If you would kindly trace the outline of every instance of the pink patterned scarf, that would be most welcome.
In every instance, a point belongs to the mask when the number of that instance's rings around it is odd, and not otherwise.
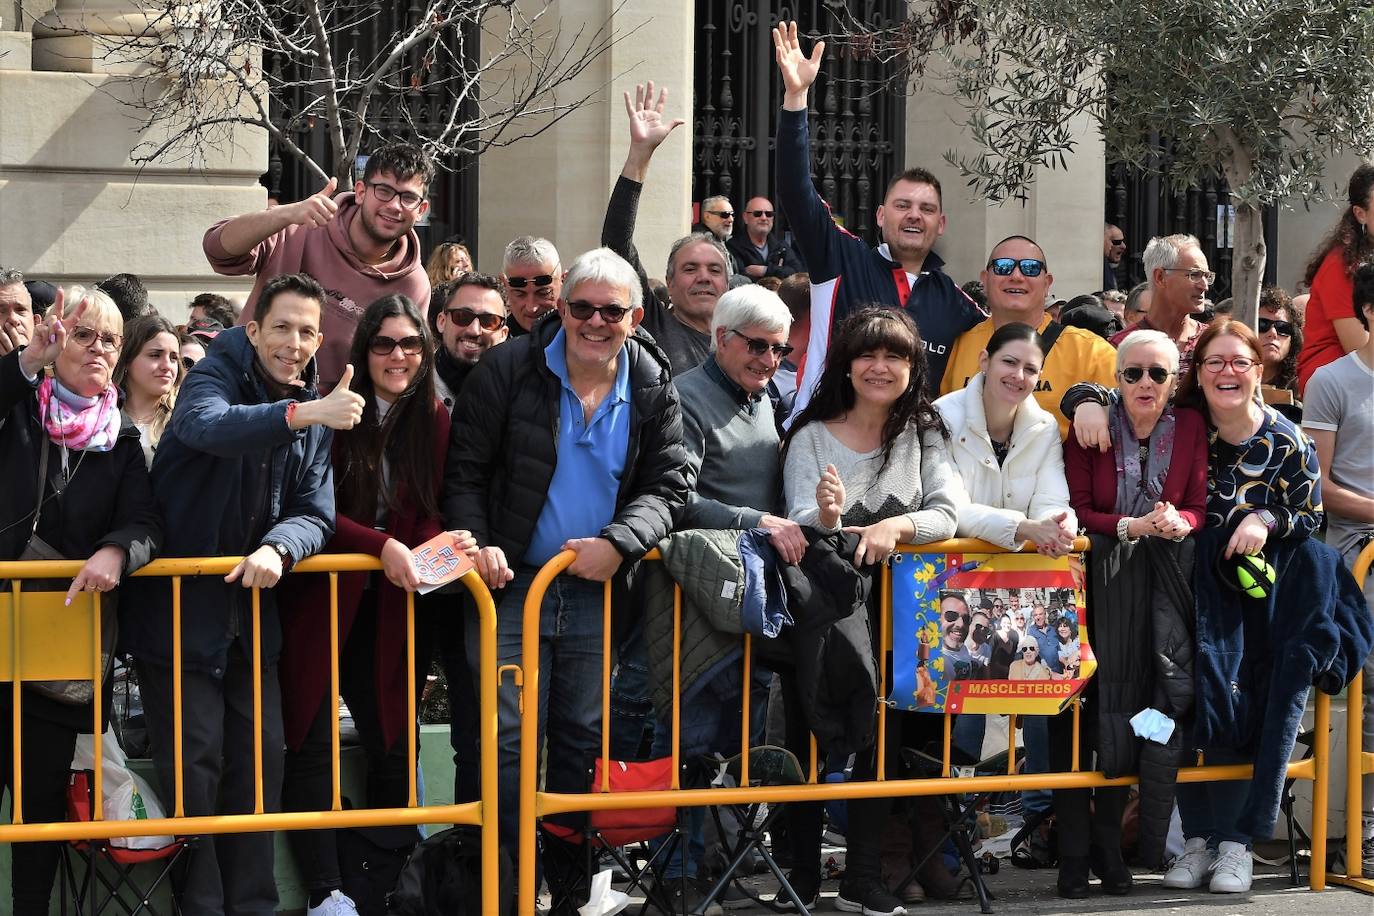
[[[110,451],[114,447],[121,425],[120,412],[117,405],[117,392],[113,386],[108,386],[99,395],[89,398],[78,395],[63,386],[54,377],[46,377],[40,383],[37,394],[40,413],[46,431],[53,443],[74,450]]]

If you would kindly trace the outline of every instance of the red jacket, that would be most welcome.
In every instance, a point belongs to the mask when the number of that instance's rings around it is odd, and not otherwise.
[[[281,587],[280,603],[283,634],[280,675],[285,733],[289,748],[298,750],[329,689],[329,623],[330,589],[327,574],[289,576]],[[378,571],[378,617],[374,659],[375,687],[379,702],[383,740],[388,747],[406,731],[406,592],[394,586]],[[393,537],[412,549],[443,531],[440,518],[421,516],[417,507],[401,494],[400,508],[389,515],[386,532],[339,513],[334,534],[324,553],[364,553],[379,557],[387,540]],[[339,645],[343,647],[357,614],[368,573],[340,573],[338,579]],[[450,428],[449,412],[436,400],[433,442],[436,504],[441,489]],[[334,453],[336,479],[341,470],[337,447]],[[417,697],[424,681],[416,680]]]
[[[1115,537],[1117,524],[1122,515],[1115,511],[1117,484],[1114,450],[1083,449],[1072,432],[1064,444],[1065,469],[1072,506],[1082,526],[1089,532]],[[1208,440],[1205,421],[1198,412],[1185,408],[1175,408],[1176,423],[1173,459],[1166,477],[1162,498],[1172,504],[1195,531],[1204,527],[1206,512],[1208,461]]]

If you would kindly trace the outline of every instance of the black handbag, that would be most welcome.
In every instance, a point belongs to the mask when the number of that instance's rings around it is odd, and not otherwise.
[[[360,916],[387,916],[387,897],[394,889],[408,858],[419,840],[418,830],[412,826],[346,828],[336,831],[336,842],[343,893],[353,900]]]

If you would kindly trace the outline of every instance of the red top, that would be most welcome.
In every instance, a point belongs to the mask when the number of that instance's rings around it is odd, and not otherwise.
[[[329,688],[329,579],[327,575],[287,575],[279,587],[283,642],[279,668],[285,731],[288,747],[298,750]],[[381,572],[376,572],[378,612],[374,667],[381,730],[387,747],[406,732],[406,592],[392,585]],[[415,504],[400,493],[400,509],[389,514],[385,532],[339,513],[336,517],[336,531],[324,553],[364,553],[379,557],[388,539],[394,538],[413,549],[441,532],[440,519],[422,516]],[[354,622],[369,573],[339,573],[338,579],[339,644],[342,649]],[[449,439],[450,415],[442,403],[436,401],[433,421],[436,498],[441,486]],[[417,678],[417,693],[424,687],[423,678]]]
[[[1065,469],[1070,495],[1070,502],[1082,526],[1089,532],[1115,537],[1117,523],[1123,516],[1115,510],[1117,491],[1117,476],[1114,450],[1083,449],[1072,432],[1064,444]],[[1162,499],[1172,504],[1195,531],[1205,525],[1208,464],[1208,440],[1205,422],[1200,414],[1188,408],[1175,408],[1175,439],[1170,467],[1165,480]]]
[[[1306,311],[1303,329],[1303,345],[1298,357],[1298,393],[1302,395],[1308,380],[1316,369],[1341,357],[1345,352],[1337,336],[1333,323],[1334,318],[1353,318],[1353,282],[1347,268],[1342,249],[1336,246],[1326,255],[1314,277]]]

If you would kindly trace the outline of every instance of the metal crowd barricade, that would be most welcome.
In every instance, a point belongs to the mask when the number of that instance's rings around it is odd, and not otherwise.
[[[241,558],[185,558],[157,560],[135,573],[138,577],[169,577],[172,596],[175,779],[171,817],[143,820],[104,820],[103,811],[101,689],[94,690],[94,767],[92,821],[26,824],[23,815],[22,754],[22,683],[37,680],[84,680],[101,671],[101,625],[97,594],[83,595],[66,608],[60,595],[24,600],[23,579],[74,578],[83,561],[0,561],[0,579],[12,579],[11,594],[0,608],[0,632],[9,637],[9,649],[0,651],[0,681],[10,680],[14,714],[12,740],[14,761],[11,825],[0,825],[0,842],[65,841],[160,835],[185,836],[241,832],[448,823],[480,826],[482,841],[483,912],[491,916],[497,912],[499,844],[497,834],[495,608],[491,596],[474,569],[461,578],[478,607],[480,641],[479,732],[481,801],[450,805],[418,806],[416,778],[417,728],[408,729],[409,787],[406,808],[343,810],[340,781],[338,573],[381,570],[380,560],[368,555],[316,555],[297,564],[291,575],[325,572],[330,578],[330,684],[332,760],[332,810],[317,812],[264,812],[262,781],[262,699],[259,589],[252,589],[252,632],[255,798],[252,814],[187,817],[184,813],[181,734],[183,718],[181,676],[182,579],[188,576],[227,575]],[[408,722],[416,723],[414,594],[407,601]],[[68,648],[74,639],[84,651],[73,653]],[[90,634],[91,645],[80,642],[82,632]],[[25,630],[36,637],[26,643]]]
[[[1345,875],[1331,875],[1332,883],[1347,886],[1369,894],[1374,894],[1374,875],[1364,875],[1362,861],[1362,814],[1364,805],[1362,775],[1374,773],[1374,749],[1363,749],[1362,723],[1364,703],[1364,679],[1362,671],[1350,684],[1347,690],[1346,798]],[[1356,580],[1362,587],[1366,584],[1374,559],[1374,542],[1364,548],[1358,556],[1352,570]]]
[[[682,590],[675,584],[673,608],[672,788],[658,791],[610,792],[610,685],[612,657],[611,586],[606,584],[603,601],[602,731],[600,752],[602,783],[587,793],[552,793],[538,790],[541,755],[538,743],[539,615],[546,589],[575,559],[573,551],[564,551],[547,563],[536,576],[525,599],[522,637],[521,730],[518,890],[520,916],[534,916],[537,819],[563,813],[663,807],[694,807],[755,802],[822,801],[843,799],[1076,789],[1132,785],[1138,780],[1133,775],[1107,779],[1101,772],[1078,772],[1079,703],[1073,699],[1074,735],[1073,769],[1068,772],[1015,775],[1015,729],[1010,729],[1008,775],[906,779],[891,779],[885,774],[884,754],[877,754],[876,779],[862,782],[824,783],[817,782],[817,746],[812,738],[806,785],[749,786],[750,680],[751,636],[744,634],[740,775],[738,788],[683,789],[678,785]],[[1327,882],[1326,867],[1329,748],[1326,740],[1317,740],[1311,758],[1288,763],[1287,778],[1313,781],[1312,855],[1308,882],[1311,890],[1323,890]],[[1005,549],[975,539],[953,539],[915,547],[899,547],[900,552],[909,554],[1006,553]],[[1202,766],[1179,768],[1178,782],[1204,782],[1251,779],[1252,765]],[[886,565],[881,580],[880,659],[891,649],[892,573]],[[1323,736],[1330,732],[1330,697],[1317,690],[1314,715],[1315,734]],[[942,773],[951,771],[952,715],[944,714]],[[887,704],[879,701],[876,736],[881,747],[886,735]],[[888,685],[884,665],[879,665],[879,698],[887,697]],[[1074,549],[1086,552],[1088,541],[1080,537]],[[1374,755],[1365,755],[1365,766],[1374,768]],[[657,550],[645,556],[646,560],[660,560]],[[1355,738],[1358,743],[1358,721],[1352,719]]]

